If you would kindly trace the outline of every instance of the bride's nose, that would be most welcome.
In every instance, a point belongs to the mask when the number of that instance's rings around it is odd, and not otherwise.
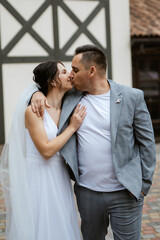
[[[70,78],[73,78],[73,70],[71,70],[70,75],[69,73]]]

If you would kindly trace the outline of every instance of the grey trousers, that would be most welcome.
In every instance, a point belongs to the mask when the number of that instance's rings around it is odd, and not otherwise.
[[[82,235],[84,240],[105,240],[105,236],[107,235],[107,229],[109,225],[109,220],[110,222],[113,234],[115,240],[140,240],[141,230],[141,223],[143,203],[144,198],[142,193],[139,201],[133,196],[131,196],[128,190],[124,190],[112,192],[106,193],[108,192],[99,192],[93,191],[75,184],[74,188],[77,200],[79,210],[82,221],[81,226]]]

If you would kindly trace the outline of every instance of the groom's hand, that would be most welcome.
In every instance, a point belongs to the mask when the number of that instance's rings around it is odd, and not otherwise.
[[[31,105],[32,111],[36,113],[38,117],[43,117],[44,111],[45,106],[50,108],[50,105],[49,105],[47,100],[43,93],[39,91],[37,92],[35,92],[32,96],[31,101]]]

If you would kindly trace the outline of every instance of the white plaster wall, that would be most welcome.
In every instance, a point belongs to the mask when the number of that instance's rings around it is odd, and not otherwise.
[[[112,78],[115,82],[130,86],[132,86],[132,75],[131,60],[131,56],[130,35],[130,21],[129,4],[129,0],[110,0],[110,10],[111,32],[111,46],[112,68]]]
[[[33,63],[35,64],[4,64],[2,68],[3,72],[3,81],[4,109],[4,113],[5,133],[5,139],[6,139],[9,133],[10,128],[12,120],[12,117],[17,103],[21,95],[24,90],[32,81],[33,74],[33,70],[37,64],[38,63]]]

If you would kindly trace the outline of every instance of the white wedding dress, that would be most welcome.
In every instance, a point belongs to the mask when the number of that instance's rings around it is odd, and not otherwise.
[[[26,156],[25,160],[27,175],[28,182],[33,215],[34,236],[34,240],[80,240],[80,231],[79,231],[77,215],[71,183],[67,169],[63,158],[61,157],[59,151],[52,157],[48,160],[45,160],[38,151],[35,146],[31,138],[27,129],[26,130]],[[44,119],[44,125],[49,141],[56,137],[58,131],[57,127],[55,123],[49,114],[45,108]]]

